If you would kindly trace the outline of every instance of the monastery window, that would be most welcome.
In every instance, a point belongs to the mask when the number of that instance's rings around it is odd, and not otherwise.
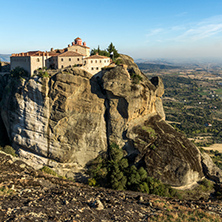
[[[93,63],[93,60],[91,60],[91,63]]]
[[[100,68],[96,67],[96,71],[97,70]]]
[[[63,68],[63,65],[60,67]]]
[[[102,63],[102,60],[100,60],[100,63]]]
[[[93,66],[91,69],[94,70]]]
[[[63,61],[63,58],[61,58],[61,61]]]
[[[69,58],[69,61],[71,61],[71,58]]]
[[[41,59],[37,58],[37,62],[40,62],[40,60]]]
[[[97,60],[95,60],[95,63],[97,63]]]
[[[77,58],[77,61],[79,61],[79,58]]]

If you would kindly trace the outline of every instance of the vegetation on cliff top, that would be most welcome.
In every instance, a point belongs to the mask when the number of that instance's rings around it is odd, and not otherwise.
[[[21,67],[17,67],[14,69],[10,71],[12,72],[10,72],[12,77],[19,78],[24,78],[29,76],[28,72],[22,68]]]
[[[97,49],[92,49],[91,51],[91,55],[96,55],[98,52],[98,55],[105,56],[109,57],[114,60],[119,57],[119,54],[117,50],[113,44],[112,42],[111,42],[107,49],[101,50],[99,46],[98,47]]]

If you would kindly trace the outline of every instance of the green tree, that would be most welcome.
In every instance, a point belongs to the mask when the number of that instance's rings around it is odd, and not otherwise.
[[[119,54],[112,42],[111,42],[107,49],[108,53],[111,55],[112,52],[113,54],[114,55],[110,58],[115,59],[119,57]]]
[[[15,69],[11,70],[11,76],[14,77],[18,77],[16,78],[23,77],[28,77],[29,75],[29,73],[27,71],[20,67],[16,67]]]
[[[105,50],[101,50],[99,46],[98,47],[97,49],[92,49],[90,55],[96,55],[98,52],[98,55],[109,57],[110,56],[108,52]]]
[[[169,187],[163,184],[158,180],[148,176],[147,171],[142,167],[138,168],[134,165],[129,166],[128,159],[124,155],[124,150],[120,149],[117,144],[114,143],[109,146],[109,155],[100,156],[93,160],[90,164],[88,174],[92,177],[88,180],[89,184],[94,186],[97,185],[109,187],[113,189],[120,190],[125,190],[125,189],[143,192],[146,193],[155,194],[165,196],[173,196],[173,190]]]

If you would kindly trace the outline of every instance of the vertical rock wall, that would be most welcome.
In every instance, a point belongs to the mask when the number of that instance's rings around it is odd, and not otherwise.
[[[165,117],[161,98],[164,92],[164,88],[161,78],[155,77],[149,81],[140,71],[136,65],[127,57],[122,58],[128,66],[118,66],[104,71],[94,76],[78,68],[71,68],[60,71],[50,78],[41,78],[37,77],[26,80],[13,77],[5,89],[1,105],[1,114],[13,147],[17,149],[21,157],[34,167],[39,168],[46,164],[55,168],[59,173],[67,176],[71,172],[80,172],[89,161],[108,149],[108,144],[115,143],[127,151],[130,161],[137,166],[144,166],[150,176],[154,176],[166,183],[177,186],[192,184],[202,178],[203,174],[201,163],[201,155],[198,149],[182,135],[178,133],[164,121]]]

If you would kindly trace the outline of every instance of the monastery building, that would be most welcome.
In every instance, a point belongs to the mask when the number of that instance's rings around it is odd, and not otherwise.
[[[11,70],[15,69],[16,67],[20,67],[26,70],[32,76],[35,72],[36,69],[47,67],[45,68],[60,69],[67,67],[78,66],[94,75],[100,71],[104,67],[110,65],[110,58],[108,57],[97,55],[90,56],[90,48],[86,46],[86,42],[82,43],[82,39],[78,37],[74,41],[71,45],[69,44],[67,48],[54,50],[52,47],[49,52],[37,51],[31,51],[24,53],[12,54],[10,58]]]

